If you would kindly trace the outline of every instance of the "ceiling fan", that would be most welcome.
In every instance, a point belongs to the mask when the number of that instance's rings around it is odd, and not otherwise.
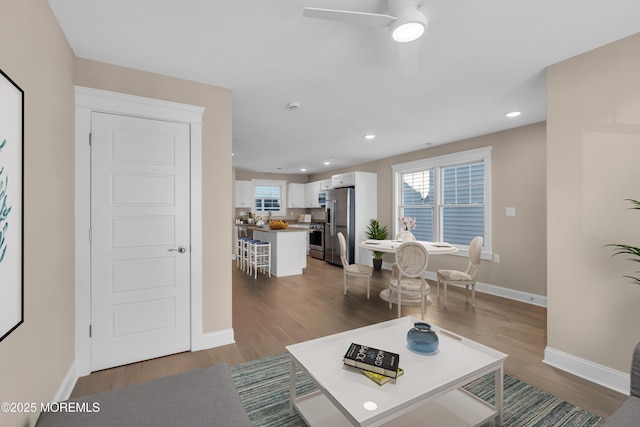
[[[425,0],[388,0],[388,14],[382,14],[352,11],[315,8],[305,7],[303,13],[305,17],[331,20],[359,25],[388,27],[391,38],[397,42],[402,43],[410,42],[419,39],[427,29],[427,21],[426,16],[418,9]]]

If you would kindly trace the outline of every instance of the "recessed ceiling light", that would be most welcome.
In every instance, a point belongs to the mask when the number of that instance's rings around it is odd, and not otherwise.
[[[332,164],[328,161],[325,161],[324,164],[326,166]]]
[[[304,172],[308,169],[304,168],[301,168],[300,171],[302,172]]]
[[[372,140],[375,139],[375,135],[371,134],[368,134],[364,135],[364,138],[368,140]]]
[[[507,112],[505,115],[506,117],[513,118],[518,116],[522,114],[521,111],[510,111],[512,112]]]

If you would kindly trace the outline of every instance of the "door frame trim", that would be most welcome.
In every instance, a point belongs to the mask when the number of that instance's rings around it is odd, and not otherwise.
[[[190,238],[191,242],[190,291],[190,345],[192,351],[208,348],[207,337],[203,334],[202,297],[202,130],[202,118],[205,108],[201,107],[78,86],[75,86],[75,260],[76,269],[75,290],[75,346],[76,372],[78,376],[91,374],[91,341],[89,335],[89,329],[91,322],[91,266],[89,232],[91,215],[90,208],[90,147],[89,140],[92,112],[111,113],[143,118],[185,123],[190,126]]]

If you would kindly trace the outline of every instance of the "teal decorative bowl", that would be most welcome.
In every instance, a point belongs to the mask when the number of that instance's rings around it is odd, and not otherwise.
[[[409,348],[414,352],[426,354],[435,352],[438,348],[439,344],[439,340],[437,334],[431,330],[431,325],[425,322],[415,322],[413,328],[410,329],[407,334],[407,343]]]

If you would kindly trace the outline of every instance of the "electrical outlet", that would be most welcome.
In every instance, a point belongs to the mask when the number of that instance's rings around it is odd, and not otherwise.
[[[494,263],[499,263],[500,261],[500,255],[498,254],[493,254],[493,259]]]

